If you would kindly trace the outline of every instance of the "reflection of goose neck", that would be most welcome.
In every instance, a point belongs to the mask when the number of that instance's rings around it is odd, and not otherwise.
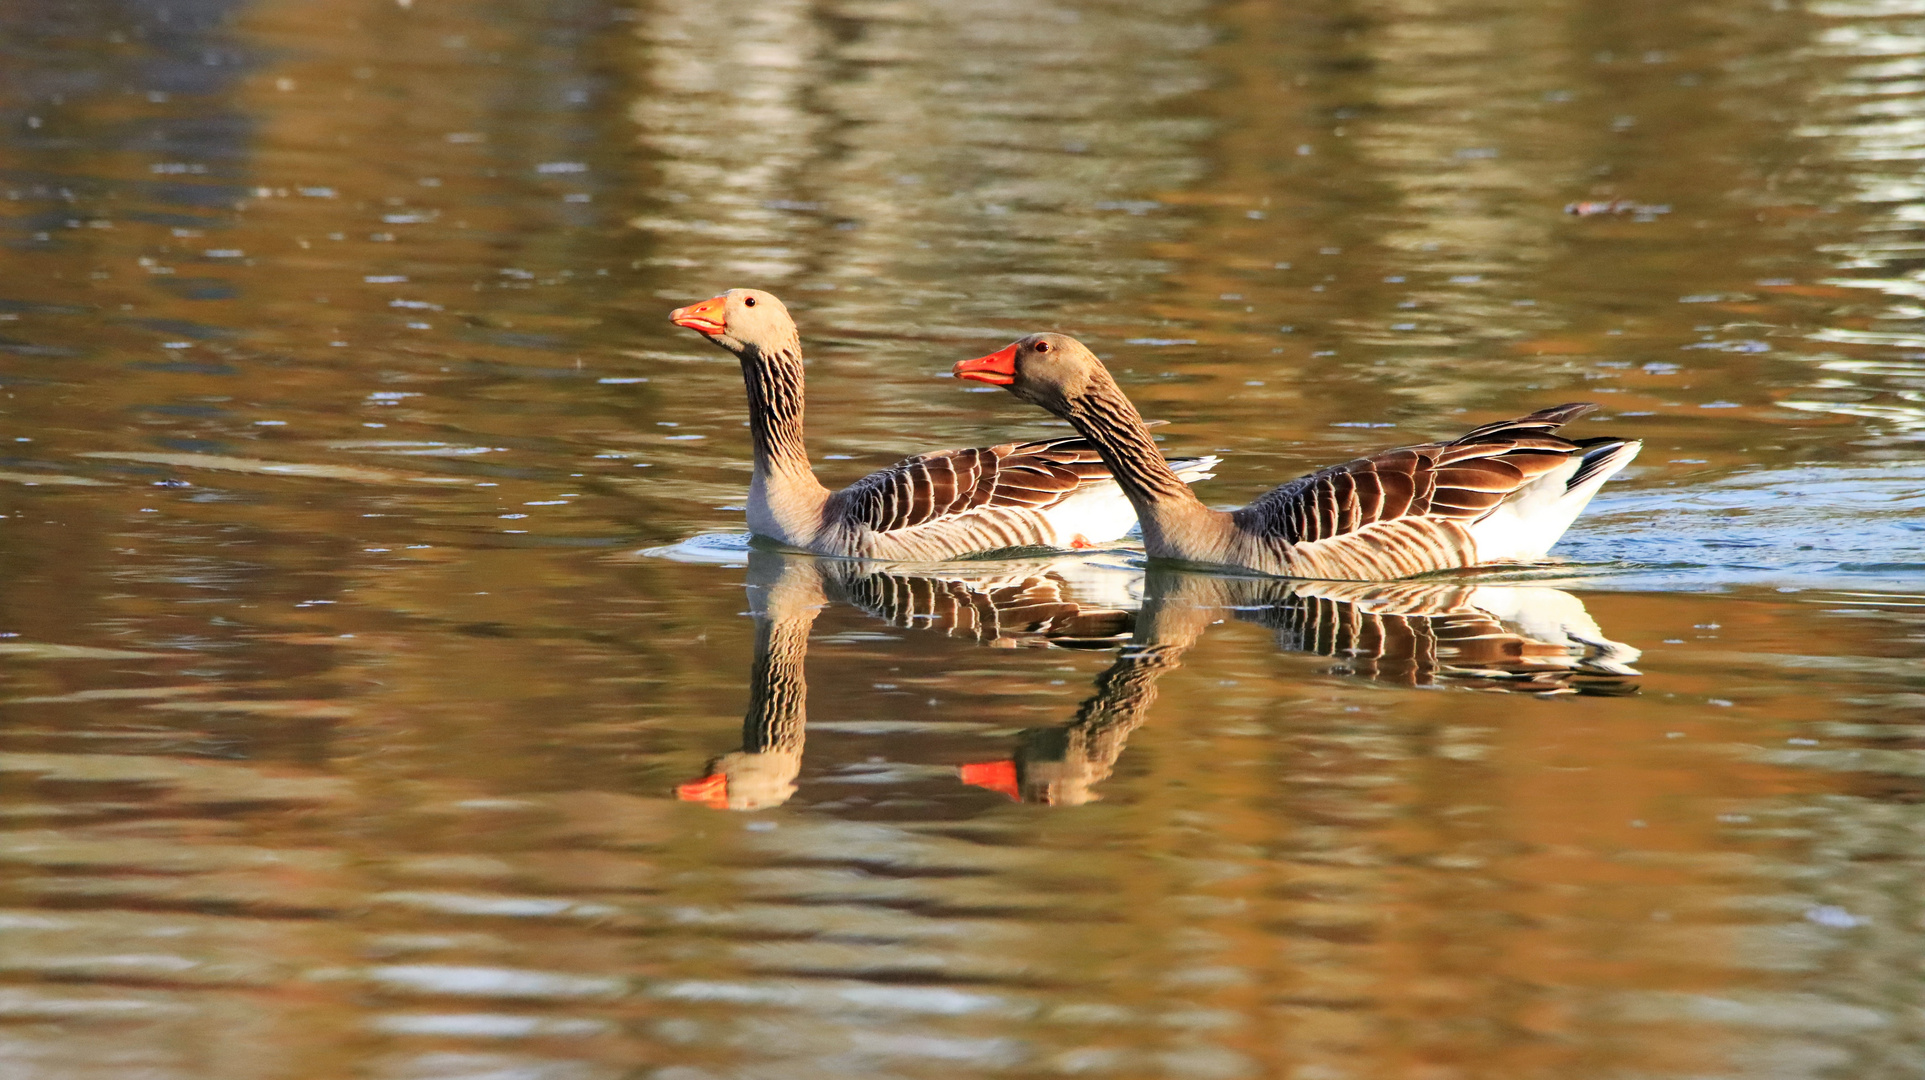
[[[750,703],[743,725],[743,751],[754,753],[777,751],[801,753],[806,723],[806,693],[805,662],[808,638],[815,617],[813,608],[804,616],[778,620],[757,618],[756,657],[750,688]]]
[[[1015,759],[1014,793],[1025,800],[1060,805],[1080,805],[1100,797],[1093,789],[1112,774],[1131,734],[1146,721],[1157,696],[1157,683],[1164,674],[1181,666],[1183,656],[1211,621],[1213,610],[1185,595],[1166,590],[1153,572],[1150,598],[1139,614],[1135,635],[1115,662],[1096,681],[1096,692],[1081,705],[1074,720],[1063,727],[1025,731]]]
[[[1076,718],[1065,727],[1034,732],[1024,750],[1053,750],[1049,756],[1060,760],[1064,775],[1055,778],[1051,802],[1082,802],[1094,797],[1089,789],[1109,778],[1132,733],[1147,720],[1157,696],[1157,681],[1167,672],[1180,666],[1185,646],[1131,645],[1097,680],[1096,693],[1079,708]],[[1042,764],[1032,758],[1032,771]]]
[[[713,760],[705,778],[678,787],[678,797],[720,808],[751,811],[785,803],[795,792],[805,739],[807,691],[805,665],[809,634],[823,601],[821,576],[813,561],[776,552],[750,551],[749,594],[756,625],[755,648],[750,680],[750,703],[743,722],[742,749]]]

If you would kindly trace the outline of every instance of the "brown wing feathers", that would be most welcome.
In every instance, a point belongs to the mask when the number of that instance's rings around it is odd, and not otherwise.
[[[863,478],[845,491],[853,518],[878,532],[906,529],[978,507],[1045,508],[1059,502],[1085,483],[1107,479],[1110,475],[1093,448],[1078,437],[932,453],[909,458]]]
[[[1451,442],[1400,448],[1322,470],[1273,490],[1236,514],[1240,525],[1251,531],[1279,537],[1289,544],[1306,544],[1346,535],[1374,523],[1424,516],[1472,522],[1490,512],[1507,496],[1568,461],[1582,447],[1552,434],[1554,428],[1596,407],[1588,404],[1570,404],[1479,427]]]

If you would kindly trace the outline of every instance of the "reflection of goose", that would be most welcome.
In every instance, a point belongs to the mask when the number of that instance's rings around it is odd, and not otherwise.
[[[1092,603],[1087,590],[1073,590],[1060,569],[1030,564],[962,577],[907,573],[895,568],[863,573],[861,564],[840,564],[826,569],[846,571],[830,578],[834,597],[896,626],[928,629],[994,646],[1113,647],[1133,631],[1136,600],[1112,597],[1110,604]],[[1140,580],[1139,572],[1129,571],[1131,578]]]
[[[1238,618],[1275,629],[1281,648],[1340,658],[1332,672],[1413,686],[1452,686],[1544,694],[1614,694],[1634,689],[1624,678],[1638,674],[1631,666],[1640,650],[1606,639],[1577,596],[1548,587],[1414,583],[1309,582],[1289,584],[1275,600],[1236,613]]]
[[[1630,462],[1642,444],[1611,437],[1568,441],[1553,432],[1595,406],[1573,403],[1480,427],[1452,441],[1394,449],[1329,468],[1277,487],[1234,514],[1209,509],[1174,475],[1152,443],[1139,415],[1099,360],[1075,338],[1035,333],[995,353],[954,365],[957,376],[1000,386],[1066,420],[1097,448],[1139,515],[1148,554],[1300,578],[1382,581],[1446,569],[1542,558],[1606,480]]]
[[[802,758],[806,721],[806,682],[804,666],[810,628],[825,602],[822,578],[812,560],[790,558],[775,552],[751,551],[747,584],[756,630],[749,708],[743,722],[742,749],[711,761],[706,777],[677,787],[677,798],[726,809],[755,810],[784,803],[794,794]]]
[[[899,566],[818,558],[803,554],[756,548],[749,552],[748,586],[756,630],[749,708],[743,723],[742,748],[713,760],[704,778],[677,787],[678,798],[727,809],[754,810],[785,803],[795,792],[802,759],[806,722],[805,658],[810,630],[818,612],[832,599],[845,602],[893,625],[930,629],[996,646],[1112,647],[1132,632],[1136,600],[1131,586],[1141,580],[1139,571],[1101,567],[1077,560],[1020,560],[969,565],[968,571],[944,575],[914,574]]]
[[[1632,692],[1638,649],[1607,639],[1576,596],[1551,587],[1396,583],[1303,582],[1214,576],[1159,568],[1151,572],[1134,636],[1068,725],[1023,732],[1013,759],[962,766],[962,780],[1026,801],[1072,806],[1096,799],[1094,786],[1109,777],[1130,733],[1146,719],[1160,676],[1181,664],[1181,657],[1211,623],[1229,616],[1275,629],[1282,648],[1340,658],[1331,672],[1410,686],[1448,686],[1539,694]]]
[[[674,310],[671,321],[699,332],[739,358],[747,388],[754,457],[747,515],[751,531],[793,546],[829,555],[932,562],[983,551],[1035,546],[1081,549],[1120,539],[1135,522],[1135,512],[1094,448],[1078,436],[922,454],[871,474],[840,492],[830,493],[814,476],[803,445],[804,385],[800,343],[795,324],[778,298],[760,290],[735,289],[706,301]],[[1179,485],[1206,478],[1215,457],[1167,461],[1162,467]]]

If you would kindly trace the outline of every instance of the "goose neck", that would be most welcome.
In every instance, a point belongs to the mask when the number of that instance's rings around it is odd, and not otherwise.
[[[803,369],[799,347],[787,346],[765,349],[750,344],[740,356],[748,400],[750,424],[757,476],[810,472],[804,444],[804,392]]]
[[[1070,402],[1063,417],[1094,446],[1137,512],[1151,554],[1158,554],[1159,539],[1200,515],[1212,514],[1167,463],[1133,405],[1114,387],[1105,387]]]

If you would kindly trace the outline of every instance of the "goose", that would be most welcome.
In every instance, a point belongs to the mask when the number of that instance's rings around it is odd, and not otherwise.
[[[833,494],[815,478],[803,445],[803,365],[797,327],[782,302],[765,290],[733,289],[705,301],[673,310],[670,321],[701,334],[739,358],[747,390],[754,457],[747,511],[751,531],[789,546],[825,555],[931,563],[986,551],[1026,547],[1089,548],[1121,539],[1135,523],[1135,513],[1093,446],[1076,436],[929,453],[906,458]],[[1165,470],[1182,484],[1206,479],[1218,457],[1195,457],[1166,462]]]
[[[1081,342],[1061,334],[1041,333],[1027,336],[994,353],[955,364],[955,376],[1001,387],[1069,422],[1097,451],[1136,509],[1148,555],[1296,578],[1383,581],[1443,570],[1540,560],[1604,483],[1636,457],[1642,442],[1613,437],[1565,440],[1553,432],[1597,406],[1576,402],[1481,426],[1451,441],[1398,448],[1330,467],[1281,485],[1231,514],[1206,508],[1157,454],[1139,414],[1103,365]]]

